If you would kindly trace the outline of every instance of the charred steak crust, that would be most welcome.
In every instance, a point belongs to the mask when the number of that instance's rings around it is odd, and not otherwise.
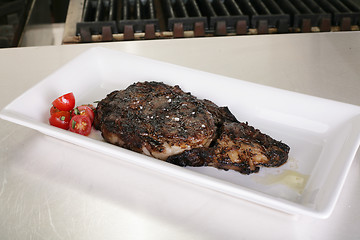
[[[239,122],[227,107],[219,107],[211,101],[198,99],[189,93],[185,93],[177,86],[171,86],[158,82],[139,82],[131,85],[124,90],[114,91],[98,103],[94,121],[95,128],[101,131],[105,140],[113,144],[163,160],[181,166],[211,166],[221,169],[227,170],[231,169],[244,174],[249,174],[259,171],[259,166],[270,167],[278,167],[287,161],[290,148],[286,144],[276,140],[245,123]]]
[[[94,124],[97,129],[101,130],[105,140],[111,143],[164,160],[171,155],[177,154],[190,149],[201,147],[208,147],[212,141],[216,133],[216,129],[214,119],[212,115],[207,109],[205,104],[189,93],[185,93],[177,86],[172,87],[158,82],[140,82],[131,85],[127,89],[113,92],[98,104]]]
[[[284,143],[275,140],[269,136],[260,132],[260,130],[254,128],[247,123],[229,122],[225,122],[221,128],[219,136],[210,148],[201,148],[189,150],[181,154],[170,156],[166,161],[182,166],[212,166],[221,169],[227,170],[231,169],[244,174],[254,173],[259,171],[259,166],[272,167],[279,167],[287,161],[290,148]]]

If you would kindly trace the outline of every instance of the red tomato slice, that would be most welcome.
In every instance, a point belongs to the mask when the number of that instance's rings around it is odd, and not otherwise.
[[[87,136],[90,134],[92,126],[91,121],[89,117],[85,115],[76,115],[72,117],[70,121],[69,126],[70,131],[86,136]]]
[[[84,115],[89,117],[91,122],[92,123],[94,119],[94,115],[93,106],[91,105],[83,105],[76,107],[72,112],[72,117],[76,115]]]
[[[66,111],[59,111],[54,113],[50,116],[49,121],[50,125],[67,130],[69,128],[70,116],[70,112]]]
[[[57,112],[58,112],[62,111],[56,108],[57,107],[52,106],[50,109],[50,115],[52,115]]]
[[[54,107],[62,111],[69,111],[73,109],[75,105],[75,98],[73,93],[72,92],[63,95],[54,100],[52,103]]]

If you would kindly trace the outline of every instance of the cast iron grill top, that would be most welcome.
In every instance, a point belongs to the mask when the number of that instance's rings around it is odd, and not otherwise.
[[[332,24],[337,26],[341,26],[344,30],[350,30],[350,26],[353,25],[358,25],[360,24],[359,20],[360,16],[360,6],[354,3],[356,2],[349,0],[317,0],[317,3],[326,11],[331,13],[332,15]]]
[[[76,24],[76,32],[81,35],[82,41],[91,42],[91,35],[103,34],[103,40],[108,41],[112,40],[112,34],[118,33],[118,28],[116,23],[117,15],[117,0],[86,0],[85,2],[82,16],[81,21]]]
[[[245,14],[249,15],[251,19],[251,23],[250,27],[258,29],[258,33],[267,33],[269,28],[278,28],[279,32],[287,32],[290,25],[290,15],[281,9],[281,8],[275,1],[271,0],[237,0],[239,5],[241,9],[243,9]]]
[[[122,32],[127,31],[126,26],[132,26],[134,32],[143,32],[147,24],[154,24],[154,31],[159,31],[159,22],[155,15],[155,11],[154,4],[153,0],[148,0],[144,1],[138,0],[124,0],[120,2],[121,6],[120,5],[121,13],[120,18],[118,22],[119,31]]]
[[[330,31],[331,23],[330,24],[331,18],[331,14],[325,11],[313,0],[305,0],[301,1],[293,0],[275,0],[284,10],[290,14],[291,18],[290,25],[296,28],[300,28],[304,32],[310,32],[312,27],[319,27],[321,31]]]
[[[85,0],[81,22],[76,23],[76,33],[83,42],[92,41],[91,35],[102,35],[101,41],[141,39],[148,39],[174,37],[230,35],[298,32],[303,32],[341,30],[359,30],[360,18],[360,6],[353,0]]]

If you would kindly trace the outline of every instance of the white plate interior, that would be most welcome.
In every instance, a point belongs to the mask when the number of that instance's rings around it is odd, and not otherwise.
[[[1,111],[2,118],[36,129],[46,134],[138,164],[143,165],[197,184],[293,214],[304,214],[324,218],[331,214],[359,144],[360,120],[360,107],[295,93],[203,72],[102,48],[93,48],[79,56],[23,94]],[[173,85],[179,85],[184,91],[188,91],[199,98],[208,98],[220,106],[227,106],[240,121],[245,121],[269,135],[288,144],[291,148],[289,162],[279,168],[262,168],[259,173],[248,176],[232,171],[223,171],[208,167],[194,168],[190,167],[182,168],[107,144],[95,133],[88,138],[49,126],[48,122],[50,102],[58,96],[68,92],[74,92],[77,104],[88,103],[103,99],[110,92],[117,89],[124,89],[135,81],[160,81]],[[299,185],[289,185],[290,181]],[[38,106],[35,111],[32,106]]]

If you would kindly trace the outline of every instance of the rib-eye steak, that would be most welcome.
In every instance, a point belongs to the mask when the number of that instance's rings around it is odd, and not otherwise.
[[[139,82],[131,85],[124,90],[113,91],[98,103],[95,114],[94,124],[95,128],[101,131],[104,138],[107,142],[181,166],[210,166],[227,170],[231,169],[244,174],[258,172],[260,166],[271,167],[278,167],[287,161],[290,148],[285,144],[266,135],[246,123],[239,122],[227,107],[219,107],[211,101],[199,99],[189,93],[183,92],[179,86],[171,86],[158,82]]]

